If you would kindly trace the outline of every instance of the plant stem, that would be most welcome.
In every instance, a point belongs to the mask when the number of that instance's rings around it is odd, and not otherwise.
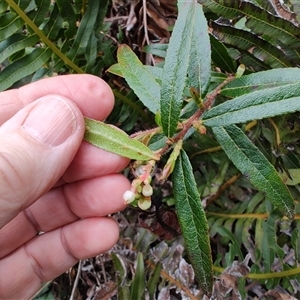
[[[194,122],[199,119],[206,110],[210,109],[223,86],[230,82],[231,81],[236,78],[232,75],[229,75],[227,79],[225,80],[219,85],[217,87],[214,91],[207,95],[203,104],[204,104],[204,108],[203,109],[199,109],[188,119],[184,122],[182,123],[183,127],[181,131],[173,138],[168,140],[170,141],[169,142],[165,147],[158,151],[158,154],[161,155],[165,154],[167,152],[171,145],[177,142],[181,139],[183,139],[186,134],[191,127],[192,127]]]

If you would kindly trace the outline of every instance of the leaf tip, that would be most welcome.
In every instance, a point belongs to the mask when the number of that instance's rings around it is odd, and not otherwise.
[[[131,50],[131,49],[128,45],[124,44],[122,44],[118,46],[118,48],[117,52],[119,53],[123,51],[128,50],[128,49]]]

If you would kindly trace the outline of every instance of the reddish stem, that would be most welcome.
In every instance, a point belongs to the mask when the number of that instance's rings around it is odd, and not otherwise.
[[[203,104],[205,108],[197,110],[193,115],[182,124],[183,125],[183,129],[178,133],[176,137],[169,139],[169,143],[163,148],[158,151],[158,154],[161,155],[165,154],[167,152],[171,145],[177,142],[181,139],[183,139],[186,134],[191,127],[192,127],[194,122],[200,118],[205,111],[209,109],[212,105],[223,86],[232,81],[235,77],[231,75],[229,75],[229,77],[225,80],[212,92],[206,96],[206,100]]]

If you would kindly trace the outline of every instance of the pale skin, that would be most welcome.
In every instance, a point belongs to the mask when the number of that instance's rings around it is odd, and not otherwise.
[[[0,93],[0,249],[0,299],[28,299],[41,287],[41,283],[55,278],[73,266],[78,260],[98,255],[108,250],[118,241],[119,229],[115,221],[106,215],[125,209],[122,194],[130,188],[130,182],[120,173],[130,161],[117,155],[102,150],[82,141],[84,130],[84,122],[83,115],[98,120],[104,120],[112,110],[114,103],[114,97],[108,85],[97,77],[89,75],[68,75],[45,79],[25,86],[21,88]],[[45,234],[38,235],[41,230]],[[45,116],[40,114],[46,111]]]

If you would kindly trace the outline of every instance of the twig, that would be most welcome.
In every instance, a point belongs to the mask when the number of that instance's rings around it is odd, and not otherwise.
[[[160,273],[161,276],[166,279],[171,283],[175,285],[178,289],[184,291],[189,298],[189,299],[194,300],[198,300],[198,298],[194,295],[192,293],[188,287],[187,287],[179,281],[175,279],[166,272],[167,271],[161,270]],[[146,260],[146,264],[153,269],[154,269],[156,265],[150,260]]]
[[[230,75],[227,79],[222,82],[215,90],[206,96],[206,100],[203,104],[203,108],[198,110],[188,119],[181,125],[183,125],[183,129],[177,134],[177,136],[169,140],[169,143],[156,154],[162,155],[166,153],[172,144],[173,144],[184,138],[184,137],[188,131],[193,125],[194,122],[199,119],[206,110],[210,109],[210,108],[213,104],[222,87],[231,81],[236,78],[234,76]]]
[[[108,38],[110,39],[119,46],[120,44],[115,38],[108,34],[102,31],[99,32],[104,35]]]
[[[120,20],[127,20],[128,18],[128,16],[113,16],[115,17],[105,18],[104,21],[107,22],[112,22]]]
[[[238,174],[233,176],[230,179],[222,185],[215,194],[209,197],[207,203],[206,202],[206,207],[207,207],[218,198],[219,198],[220,194],[228,187],[236,181],[240,176],[240,174]]]
[[[147,45],[151,44],[150,43],[150,41],[148,33],[147,16],[147,7],[146,0],[143,0],[143,20],[144,32]],[[150,53],[150,58],[151,60],[153,65],[155,64],[154,61],[153,55],[151,54]]]
[[[105,268],[103,260],[103,257],[101,256],[99,256],[100,261],[101,265],[101,268],[105,284],[108,282],[106,275]]]
[[[73,300],[75,295],[76,289],[78,284],[81,271],[82,265],[82,260],[79,260],[77,271],[77,272],[73,286],[70,298],[69,299],[69,300]]]

